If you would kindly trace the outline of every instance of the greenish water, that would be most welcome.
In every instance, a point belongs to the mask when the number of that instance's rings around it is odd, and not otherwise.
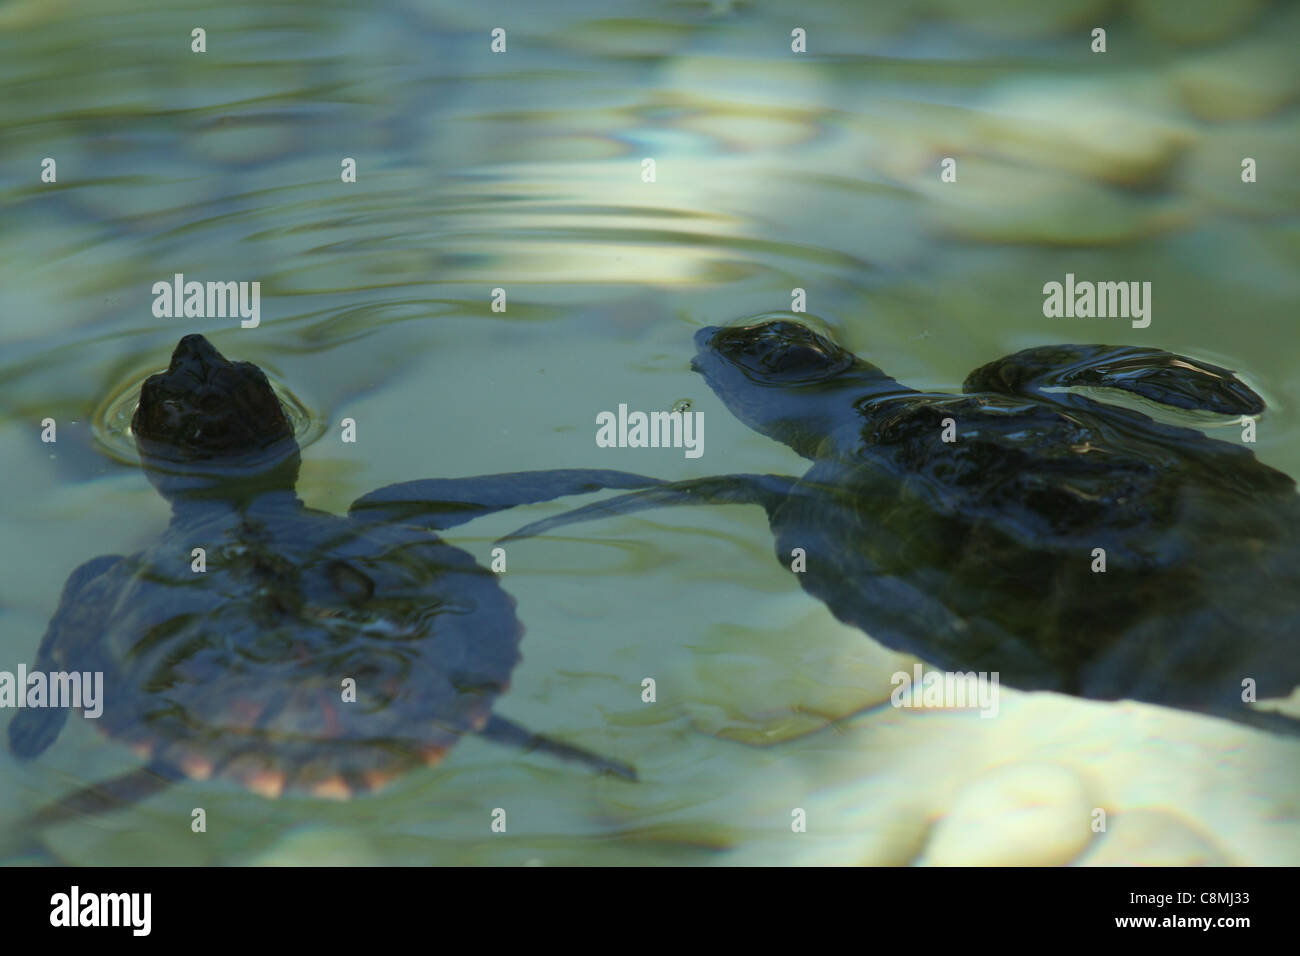
[[[688,368],[695,328],[790,306],[795,288],[843,344],[917,389],[955,390],[970,369],[1024,346],[1069,341],[1150,344],[1234,367],[1270,401],[1255,448],[1263,461],[1300,476],[1300,366],[1294,329],[1300,210],[1300,8],[1291,3],[714,3],[179,3],[167,5],[20,0],[0,6],[0,190],[5,210],[0,239],[0,495],[0,670],[30,661],[69,571],[93,555],[138,551],[164,526],[168,512],[112,431],[111,402],[164,362],[180,335],[200,330],[231,358],[258,362],[304,406],[302,493],[307,503],[341,513],[355,497],[391,481],[559,467],[619,468],[674,479],[729,472],[801,472],[800,458],[737,422]],[[24,863],[243,863],[263,860],[422,863],[950,862],[943,822],[971,779],[1021,764],[1067,769],[1049,804],[1110,807],[1127,825],[1047,862],[1300,862],[1296,745],[1158,709],[1018,695],[998,722],[881,711],[898,658],[844,629],[773,560],[767,523],[756,508],[697,508],[632,516],[511,546],[505,583],[526,626],[524,660],[498,710],[529,726],[637,765],[643,782],[631,786],[469,738],[439,766],[350,804],[254,797],[223,783],[184,783],[134,809],[57,828]],[[33,765],[0,754],[0,824],[82,784],[134,767],[132,754],[78,721]],[[668,409],[685,397],[705,416],[705,454],[596,447],[594,417],[605,408]],[[1042,285],[1070,274],[1089,280],[1151,281],[1152,321],[1044,318]],[[177,273],[191,279],[261,281],[261,320],[154,318],[152,285]],[[572,501],[500,514],[447,535],[486,562],[495,537]],[[810,810],[809,832],[790,833],[794,807]],[[337,440],[343,417],[358,422],[357,444]],[[57,419],[58,444],[41,444],[40,421]],[[208,53],[189,52],[193,27],[206,28]],[[1108,52],[1091,53],[1089,32],[1106,27]],[[341,158],[356,158],[358,182],[340,182]],[[208,833],[190,833],[190,811],[207,810]],[[807,30],[808,54],[789,51],[793,28]],[[1242,157],[1257,160],[1258,182],[1241,182]],[[507,30],[506,53],[491,53],[491,28]],[[42,158],[57,160],[57,183],[40,181]],[[496,807],[509,811],[507,834],[489,828]],[[956,158],[957,182],[940,182],[943,158]],[[641,701],[644,678],[657,680],[657,702]]]

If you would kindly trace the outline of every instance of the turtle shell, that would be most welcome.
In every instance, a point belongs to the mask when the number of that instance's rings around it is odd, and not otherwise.
[[[751,419],[808,452],[814,464],[769,511],[779,558],[801,547],[810,558],[799,582],[838,616],[881,642],[949,670],[999,672],[1007,685],[1107,700],[1127,697],[1254,721],[1240,696],[1247,677],[1263,697],[1287,697],[1300,682],[1294,634],[1300,619],[1300,501],[1291,478],[1259,462],[1249,449],[1079,394],[986,391],[989,385],[1029,372],[1049,384],[1101,384],[1181,407],[1242,414],[1261,411],[1264,403],[1228,370],[1154,350],[1077,346],[1028,350],[972,374],[963,396],[909,391],[861,360],[844,361],[834,346],[803,330],[779,326],[721,331],[704,343],[758,345],[769,392],[749,378],[724,379],[724,397]],[[1087,361],[1057,370],[1053,361],[1066,353]],[[796,364],[806,351],[818,380]]]
[[[1260,700],[1287,697],[1300,683],[1296,635],[1300,618],[1300,498],[1290,477],[1258,461],[1250,449],[1072,390],[1077,386],[1200,414],[1259,415],[1265,402],[1229,369],[1151,347],[1064,344],[1023,350],[972,371],[959,394],[917,392],[797,321],[779,320],[698,331],[694,367],[737,418],[813,462],[803,476],[719,475],[652,487],[533,523],[507,536],[509,541],[578,521],[669,504],[751,503],[765,507],[782,564],[798,553],[797,580],[837,616],[883,644],[950,671],[995,673],[1006,686],[1108,700],[1127,698],[1183,708],[1300,735],[1300,721],[1272,709],[1251,707],[1242,690],[1252,687]]]
[[[104,707],[97,728],[154,761],[163,761],[195,779],[226,776],[268,797],[290,788],[337,799],[376,789],[410,768],[436,763],[463,734],[482,730],[520,657],[521,628],[513,600],[472,556],[415,527],[369,524],[301,508],[257,513],[219,509],[172,523],[152,548],[119,561],[80,588],[80,611],[99,618],[98,627],[72,629],[69,640],[53,642],[69,667],[104,673]],[[206,549],[206,571],[193,571],[193,548]],[[77,631],[94,637],[77,645]]]
[[[172,519],[153,547],[128,557],[101,556],[73,571],[38,652],[38,669],[100,673],[104,678],[99,730],[131,746],[149,762],[142,770],[72,795],[36,816],[49,823],[87,807],[129,802],[177,777],[229,777],[268,797],[292,789],[337,799],[376,789],[407,769],[435,763],[467,732],[576,762],[634,781],[634,768],[535,733],[491,713],[519,660],[522,626],[496,575],[432,533],[501,509],[609,487],[648,487],[658,481],[621,472],[585,469],[520,472],[465,479],[420,479],[380,488],[353,503],[347,518],[305,508],[294,491],[301,457],[291,425],[264,373],[251,362],[229,362],[202,335],[187,335],[176,345],[168,369],[145,380],[131,425],[148,479],[172,505]],[[65,708],[22,710],[8,725],[9,748],[18,758],[31,759],[53,743],[66,720]]]

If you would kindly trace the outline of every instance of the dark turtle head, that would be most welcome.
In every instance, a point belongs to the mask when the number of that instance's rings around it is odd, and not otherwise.
[[[293,427],[263,372],[253,363],[227,361],[202,335],[192,334],[182,338],[173,353],[168,370],[149,377],[142,387],[140,402],[131,422],[137,446],[151,481],[165,496],[238,497],[263,491],[292,490],[300,461]]]
[[[857,420],[853,405],[855,399],[910,391],[876,368],[800,322],[781,319],[740,326],[702,328],[694,337],[698,350],[692,366],[737,417],[754,429],[790,446],[804,457],[815,458],[824,452],[827,439],[841,427]]]

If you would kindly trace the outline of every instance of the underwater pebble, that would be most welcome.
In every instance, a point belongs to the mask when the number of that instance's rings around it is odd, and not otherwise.
[[[361,866],[377,865],[381,862],[371,844],[359,834],[352,831],[336,828],[313,827],[292,831],[269,849],[250,860],[248,865],[261,866]]]
[[[309,130],[291,115],[242,116],[227,114],[211,122],[191,130],[185,141],[186,148],[196,164],[220,164],[251,165],[291,156],[296,149],[301,149],[303,141],[309,134]]]
[[[862,639],[861,632],[836,621],[820,609],[806,612],[802,594],[790,600],[767,600],[774,620],[789,614],[793,619],[784,627],[717,629],[698,644],[689,692],[683,694],[679,703],[698,731],[753,746],[766,746],[793,740],[826,727],[835,720],[888,701],[894,689],[891,678],[896,671],[910,671],[915,659]],[[789,634],[801,634],[800,640],[792,645]]]
[[[516,0],[477,0],[472,4],[446,3],[413,3],[407,13],[412,23],[430,31],[448,32],[453,29],[479,31],[489,22],[492,26],[502,23],[507,31],[508,43],[533,35],[545,38],[578,35],[593,22],[591,4],[572,0],[554,0],[545,4],[521,4]],[[484,49],[488,46],[485,38]]]
[[[589,20],[571,34],[571,41],[574,48],[613,57],[642,57],[665,56],[689,46],[695,33],[700,27],[700,23],[674,22],[664,17],[661,9],[659,18],[614,17]],[[518,15],[511,11],[511,23]]]
[[[1172,814],[1156,810],[1139,809],[1111,815],[1107,822],[1107,832],[1097,835],[1095,847],[1077,864],[1091,866],[1226,866],[1232,864],[1209,838]]]
[[[1142,78],[1126,77],[1104,81],[1049,81],[1039,76],[1031,82],[1015,81],[997,90],[978,115],[974,128],[984,148],[997,155],[1047,169],[1072,172],[1115,183],[1134,185],[1150,182],[1168,169],[1194,137],[1191,128],[1167,115],[1172,100],[1164,82],[1143,83]]]
[[[938,157],[970,155],[982,146],[974,130],[979,115],[974,111],[943,104],[933,104],[907,99],[881,98],[862,105],[863,115],[845,121],[856,141],[855,155],[866,171],[875,171],[893,179],[908,180],[920,175],[928,179],[935,177]]]
[[[1295,98],[1300,91],[1300,70],[1297,66],[1297,52],[1293,44],[1299,22],[1264,37],[1254,38],[1227,48],[1188,58],[1173,68],[1170,77],[1188,109],[1197,116],[1208,120],[1255,119],[1275,113]]]
[[[1133,0],[1131,7],[1134,18],[1151,33],[1165,40],[1182,44],[1203,43],[1237,34],[1252,22],[1267,0]]]
[[[853,808],[840,806],[824,808],[816,805],[810,811],[812,829],[806,833],[756,836],[735,850],[718,858],[716,864],[724,866],[905,866],[917,855],[925,840],[926,822],[921,814],[900,814],[875,806]],[[826,827],[826,821],[831,821],[831,832],[817,831],[816,826]]]
[[[941,183],[929,176],[916,182],[917,189],[930,200],[921,216],[929,229],[956,238],[987,241],[1085,245],[1121,242],[1158,234],[1183,225],[1193,219],[1194,205],[1175,199],[1138,200],[1109,187],[1073,176],[972,157],[959,162],[957,183]]]
[[[1031,763],[1000,768],[978,778],[958,794],[947,815],[936,824],[921,862],[938,866],[1009,865],[1056,865],[1068,863],[1086,847],[1091,837],[1091,808],[1082,779],[1073,771],[1055,764]]]
[[[1053,36],[1071,29],[1094,25],[1091,21],[1105,14],[1112,0],[970,0],[930,0],[938,17],[982,34],[1020,38]]]
[[[768,58],[691,55],[674,59],[666,65],[658,82],[661,95],[670,92],[680,96],[693,109],[707,108],[707,104],[730,103],[750,114],[761,108],[791,110],[801,115],[808,112],[811,105],[828,102],[830,95],[829,79],[815,66],[796,60],[787,61]]]
[[[748,781],[754,795],[742,815],[751,832],[718,862],[724,865],[1076,864],[1081,865],[1240,863],[1287,865],[1294,863],[1298,827],[1293,789],[1271,769],[1291,761],[1296,744],[1223,722],[1133,703],[1102,704],[1051,694],[1026,694],[1003,687],[1000,717],[992,722],[957,713],[901,714],[890,709],[866,713],[835,728],[841,756],[821,762],[819,734],[782,747],[758,751],[774,762]],[[783,824],[788,805],[807,809],[808,832],[792,836]],[[1092,832],[1094,809],[1107,811],[1107,832]]]
[[[75,6],[72,0],[17,0],[0,7],[0,29],[14,30],[36,26],[51,20],[60,19],[68,11],[74,10]]]
[[[1244,124],[1218,128],[1192,151],[1180,169],[1180,184],[1186,192],[1213,207],[1252,217],[1273,218],[1294,215],[1300,208],[1300,185],[1290,171],[1300,168],[1300,116],[1293,115],[1283,121],[1259,124]],[[1256,160],[1256,183],[1242,182],[1242,161],[1246,156]]]
[[[224,859],[225,850],[220,840],[190,832],[190,818],[183,808],[169,812],[156,805],[137,807],[115,813],[110,816],[67,823],[43,832],[40,839],[49,852],[64,866],[193,866],[212,865]]]

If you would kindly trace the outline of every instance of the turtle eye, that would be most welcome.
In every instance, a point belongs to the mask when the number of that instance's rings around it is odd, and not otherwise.
[[[764,363],[768,370],[780,373],[801,373],[815,371],[830,365],[829,357],[820,349],[806,345],[798,345],[779,349],[769,354]]]
[[[179,424],[182,414],[178,402],[172,399],[166,399],[161,402],[158,407],[158,413],[161,419],[160,424],[165,428],[170,429],[175,427]]]

